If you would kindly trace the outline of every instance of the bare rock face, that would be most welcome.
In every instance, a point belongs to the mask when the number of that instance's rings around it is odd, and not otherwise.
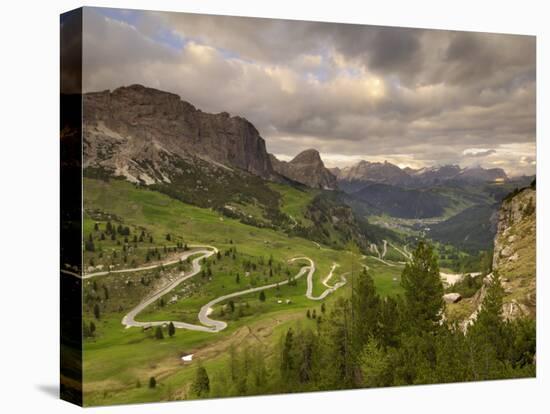
[[[504,293],[502,315],[504,319],[511,320],[520,317],[536,317],[536,188],[528,187],[520,191],[512,194],[504,200],[498,214],[498,226],[494,244],[493,271],[498,273]],[[473,298],[477,310],[466,320],[462,324],[464,331],[474,322],[485,297],[487,288],[494,274],[490,274],[484,278],[483,285]]]
[[[525,188],[518,192],[511,195],[504,200],[499,212],[497,233],[494,246],[493,269],[499,273],[505,293],[503,310],[504,318],[511,319],[523,316],[534,317],[536,313],[536,190],[534,186]]]
[[[517,194],[505,200],[502,204],[498,217],[497,233],[494,246],[493,268],[506,272],[508,270],[505,264],[513,257],[512,261],[516,261],[521,258],[520,250],[524,250],[524,254],[533,253],[532,259],[527,262],[532,266],[528,270],[534,272],[534,256],[536,229],[536,190],[532,188],[526,188]]]
[[[459,302],[462,298],[462,296],[458,293],[449,293],[444,295],[443,296],[443,300],[447,303],[455,303]]]
[[[101,167],[115,171],[116,175],[123,175],[132,181],[140,181],[149,184],[161,181],[170,182],[170,169],[174,168],[174,157],[184,159],[195,157],[231,168],[237,168],[267,179],[272,178],[274,174],[264,140],[254,126],[244,118],[231,116],[227,113],[211,114],[203,112],[174,94],[138,85],[134,85],[113,90],[84,94],[84,167]]]
[[[293,159],[289,162],[281,161],[271,155],[271,162],[276,172],[285,177],[313,188],[318,188],[332,190],[337,188],[336,178],[325,166],[317,150],[309,149],[300,153]]]

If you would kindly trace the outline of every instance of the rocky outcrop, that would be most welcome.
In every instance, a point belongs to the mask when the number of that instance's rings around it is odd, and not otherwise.
[[[447,303],[455,303],[459,302],[462,298],[463,297],[459,294],[461,293],[448,293],[444,295],[443,296],[443,300]]]
[[[494,245],[493,264],[493,272],[485,277],[483,285],[473,298],[473,303],[476,310],[462,324],[463,329],[467,329],[475,320],[485,297],[486,291],[494,273],[498,273],[501,285],[504,293],[502,314],[505,319],[509,320],[521,317],[536,317],[536,190],[534,186],[514,192],[504,200],[498,214],[498,222]]]
[[[528,252],[523,252],[524,254],[534,250],[535,245],[523,246],[528,237],[533,243],[535,239],[536,223],[536,190],[533,188],[526,188],[514,195],[508,197],[503,202],[498,215],[497,233],[494,246],[493,269],[500,269],[500,273],[509,273],[510,262],[516,262],[519,258],[521,247],[528,247]],[[531,259],[531,268],[522,270],[530,272],[534,272],[534,263]]]
[[[275,171],[281,175],[292,180],[313,188],[318,188],[322,189],[333,190],[337,188],[336,178],[325,166],[318,151],[313,149],[309,149],[300,153],[294,158],[288,162],[278,160],[275,156],[271,155],[271,162]]]
[[[493,269],[499,273],[506,296],[504,310],[505,316],[512,319],[518,316],[534,316],[536,312],[536,190],[534,186],[525,188],[507,197],[503,202],[499,212],[497,230],[497,234],[495,238],[493,262]]]
[[[231,168],[236,168],[268,179],[273,177],[274,173],[264,141],[255,127],[246,119],[225,113],[213,114],[203,112],[174,94],[138,85],[111,90],[84,94],[84,166],[102,168],[133,181],[138,181],[150,184],[163,181],[169,183],[171,171],[175,168],[174,158],[188,159],[194,157]]]

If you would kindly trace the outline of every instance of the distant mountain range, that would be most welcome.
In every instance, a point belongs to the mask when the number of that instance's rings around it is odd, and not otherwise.
[[[363,183],[377,183],[408,187],[424,187],[438,185],[451,181],[465,183],[504,182],[510,180],[502,168],[487,169],[480,167],[462,168],[457,165],[448,165],[418,169],[402,168],[386,161],[382,163],[378,162],[361,161],[354,165],[343,169],[337,168],[331,169],[332,173],[336,175],[340,189],[348,191],[356,191],[361,188]]]
[[[331,170],[336,176],[339,181],[346,182],[359,182],[366,181],[394,185],[406,185],[412,182],[411,176],[406,172],[397,166],[386,161],[384,163],[376,162],[371,162],[363,160],[352,166],[343,168],[335,168]]]

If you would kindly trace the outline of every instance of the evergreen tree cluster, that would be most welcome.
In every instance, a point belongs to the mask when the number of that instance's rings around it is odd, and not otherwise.
[[[209,396],[222,396],[340,389],[486,380],[535,376],[536,343],[535,322],[530,319],[505,320],[502,315],[503,291],[497,273],[492,277],[476,321],[465,331],[444,320],[443,288],[439,275],[439,268],[435,253],[429,243],[420,242],[402,274],[403,296],[382,298],[378,294],[372,278],[366,269],[356,265],[351,276],[352,293],[350,298],[339,297],[330,309],[323,306],[315,328],[289,328],[282,337],[276,358],[267,359],[263,347],[243,349],[240,355],[232,348],[227,371],[209,381]],[[205,396],[205,373],[197,372],[196,395]]]

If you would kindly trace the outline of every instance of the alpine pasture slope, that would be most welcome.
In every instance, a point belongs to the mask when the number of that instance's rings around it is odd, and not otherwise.
[[[396,262],[390,267],[369,257],[354,257],[348,252],[320,245],[275,229],[255,227],[221,215],[216,211],[187,204],[161,193],[117,179],[104,180],[85,178],[85,233],[93,230],[97,222],[89,213],[100,211],[132,228],[145,229],[159,249],[169,242],[164,239],[168,233],[181,235],[189,249],[177,261],[172,258],[163,263],[124,270],[88,274],[85,280],[85,292],[112,286],[99,320],[95,319],[92,307],[85,308],[85,324],[95,320],[95,334],[84,342],[84,392],[86,405],[109,404],[189,398],[187,390],[195,372],[192,365],[182,365],[180,355],[192,353],[212,376],[226,368],[228,348],[260,342],[274,352],[281,336],[289,328],[315,323],[304,315],[311,308],[321,313],[321,302],[329,304],[338,297],[349,295],[352,283],[350,273],[356,259],[356,271],[363,263],[372,268],[375,282],[381,294],[392,295],[400,291],[399,279],[403,265]],[[317,190],[298,190],[279,184],[273,184],[282,194],[282,209],[293,213],[297,220],[305,222],[304,209]],[[273,269],[279,268],[292,276],[273,274],[272,279],[252,281],[242,270],[242,263],[255,260],[264,261],[263,273],[268,273],[267,260],[274,262]],[[173,338],[163,333],[164,339],[156,339],[154,333],[155,326],[165,326],[171,322],[178,328]],[[229,318],[223,311],[231,302],[235,302],[243,316]],[[160,270],[167,276],[150,276],[152,280],[159,277],[159,283],[145,287],[139,282]],[[178,299],[169,303],[175,292],[195,283],[197,288],[189,293],[178,293]],[[149,389],[144,385],[148,377],[154,377],[164,386]],[[210,265],[213,270],[212,280],[202,277],[200,272]],[[103,254],[118,247],[111,241],[106,239]],[[130,292],[137,285],[146,290],[135,296]],[[226,253],[233,249],[238,252],[236,259],[227,258]],[[263,303],[257,293],[265,289],[267,298]],[[125,295],[118,307],[107,305]],[[183,272],[177,269],[182,262],[188,267]],[[242,282],[236,284],[235,276],[239,271]]]

